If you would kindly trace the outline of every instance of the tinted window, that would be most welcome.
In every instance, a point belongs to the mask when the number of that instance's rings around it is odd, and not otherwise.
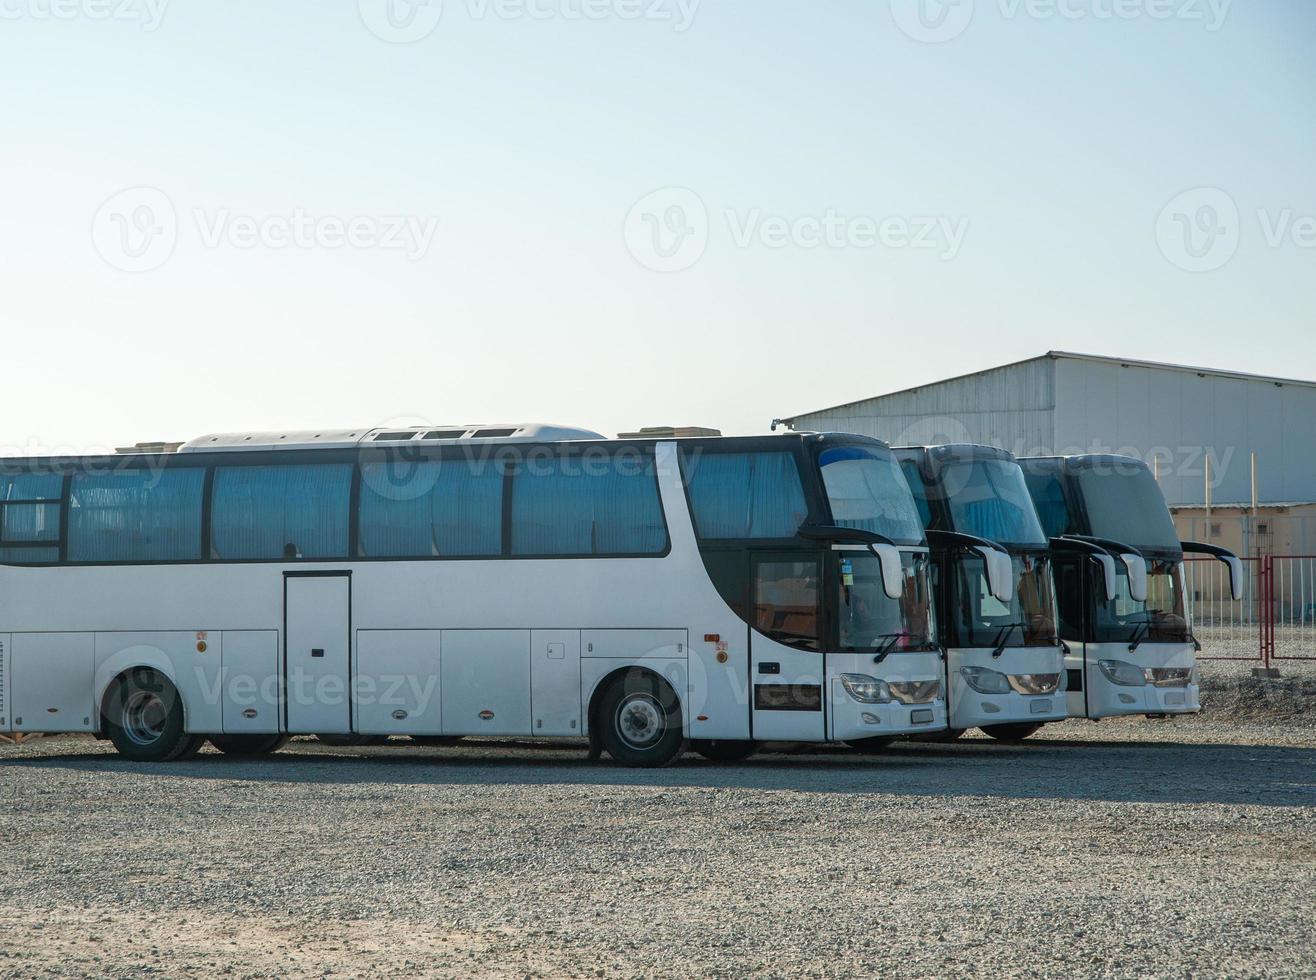
[[[51,473],[0,474],[0,560],[15,562],[58,561],[58,549],[41,548],[3,547],[7,545],[57,545],[60,537],[60,499],[62,495],[63,476]]]
[[[820,575],[817,560],[801,561],[761,561],[756,565],[755,582],[755,627],[760,633],[786,645],[812,650],[820,649],[819,632]]]
[[[1065,499],[1063,488],[1058,473],[1026,471],[1025,476],[1027,486],[1044,533],[1049,538],[1057,537],[1073,533],[1071,514]]]
[[[360,505],[360,541],[364,557],[476,556],[498,555],[502,549],[503,474],[501,466],[464,460],[447,461],[370,463],[363,465]]]
[[[1077,480],[1092,535],[1117,541],[1140,548],[1179,550],[1181,546],[1163,495],[1151,471],[1141,464],[1130,460],[1123,460],[1083,466],[1077,472]]]
[[[700,536],[713,539],[750,538],[792,538],[809,514],[795,457],[785,452],[737,453],[694,452],[682,453],[682,462],[695,524]]]
[[[70,489],[68,559],[74,562],[94,562],[198,560],[201,556],[201,523],[204,470],[198,468],[138,469],[104,473],[75,473]]]
[[[512,483],[511,552],[516,555],[553,555],[662,554],[667,548],[667,536],[652,460],[631,456],[606,457],[586,455],[582,457],[534,458],[517,467]]]
[[[1013,462],[995,459],[950,461],[941,468],[940,483],[950,512],[953,530],[1004,543],[1043,545],[1047,542],[1019,466]]]
[[[218,559],[341,558],[348,555],[348,522],[352,467],[349,463],[320,465],[220,467],[215,470],[212,512],[212,554]]]
[[[932,516],[926,488],[918,463],[912,460],[901,460],[900,466],[912,493],[917,510],[925,528],[932,529]]]
[[[924,539],[924,524],[916,509],[909,485],[894,457],[886,453],[880,455],[861,447],[840,447],[825,450],[818,459],[835,524],[873,532],[900,544],[920,544]]]

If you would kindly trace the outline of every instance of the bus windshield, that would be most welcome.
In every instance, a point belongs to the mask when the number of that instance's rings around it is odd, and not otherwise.
[[[1020,467],[1014,461],[999,459],[966,459],[946,463],[940,470],[940,482],[954,530],[1009,545],[1045,546],[1047,541],[1040,524]]]
[[[1097,537],[1123,542],[1140,549],[1180,551],[1181,546],[1164,497],[1152,473],[1140,462],[1125,459],[1082,466],[1077,472],[1077,484],[1088,519],[1089,533]]]
[[[1053,646],[1057,643],[1056,618],[1050,559],[1040,555],[1016,555],[1012,558],[1016,590],[1012,602],[1004,603],[993,596],[987,582],[984,559],[975,553],[965,553],[955,562],[950,600],[952,605],[952,622],[956,635],[947,641],[961,647],[976,648]]]
[[[1161,560],[1148,560],[1148,566],[1147,602],[1138,602],[1131,597],[1126,565],[1117,561],[1116,594],[1112,600],[1104,602],[1097,598],[1093,642],[1189,642],[1190,630],[1183,589],[1181,563]]]
[[[902,554],[903,584],[901,599],[893,600],[887,595],[883,585],[878,558],[870,552],[857,550],[834,553],[840,566],[838,607],[839,641],[841,650],[869,652],[904,652],[928,650],[937,647],[929,578],[930,563],[927,553],[906,553]]]
[[[881,535],[895,544],[917,546],[925,541],[923,524],[916,509],[910,489],[894,457],[888,453],[881,455],[864,447],[848,446],[827,449],[819,456],[819,465],[835,525],[864,530]]]

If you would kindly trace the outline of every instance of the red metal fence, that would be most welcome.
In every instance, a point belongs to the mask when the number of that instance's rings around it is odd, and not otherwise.
[[[1227,566],[1213,559],[1193,559],[1185,563],[1185,588],[1193,609],[1195,633],[1204,647],[1198,659],[1249,661],[1268,667],[1279,661],[1316,661],[1316,556],[1262,556],[1244,559],[1245,579],[1242,599],[1231,598]]]

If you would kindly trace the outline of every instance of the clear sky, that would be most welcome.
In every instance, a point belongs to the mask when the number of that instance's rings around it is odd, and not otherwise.
[[[0,447],[7,453],[78,450],[227,430],[464,421],[557,421],[615,432],[651,424],[697,424],[750,433],[788,415],[1061,349],[1316,378],[1316,5],[1307,0],[452,0],[409,6],[409,0],[0,0]]]

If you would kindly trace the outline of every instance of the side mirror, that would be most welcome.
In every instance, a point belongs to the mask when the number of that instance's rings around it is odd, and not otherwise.
[[[1012,562],[1008,554],[992,548],[980,547],[974,549],[982,556],[989,590],[997,600],[1007,605],[1013,601],[1015,588]]]
[[[1118,593],[1117,573],[1114,558],[1107,554],[1093,554],[1093,558],[1102,567],[1104,586],[1104,601],[1108,602],[1114,600]]]
[[[1232,598],[1237,601],[1244,598],[1244,569],[1242,560],[1235,556],[1231,555],[1226,557],[1221,555],[1220,560],[1225,563],[1229,571],[1231,591]]]
[[[1133,600],[1140,603],[1147,601],[1148,591],[1148,575],[1145,561],[1140,555],[1125,553],[1120,556],[1127,568],[1130,595]]]
[[[869,545],[870,549],[878,559],[885,593],[890,599],[898,600],[903,596],[904,580],[903,565],[899,548],[889,544],[874,544]]]

